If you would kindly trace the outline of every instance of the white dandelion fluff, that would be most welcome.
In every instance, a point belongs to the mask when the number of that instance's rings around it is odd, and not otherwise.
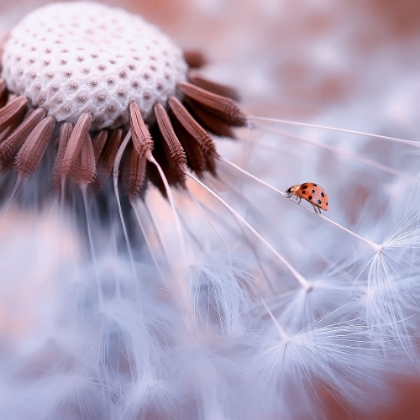
[[[357,36],[350,30],[359,16],[370,15],[366,5],[352,16],[344,10],[303,2],[296,9],[286,0],[279,2],[264,1],[231,10],[236,18],[224,25],[230,6],[217,2],[211,7],[199,1],[188,9],[201,17],[197,38],[184,44],[208,43],[217,62],[206,67],[202,53],[182,49],[158,28],[124,10],[90,2],[52,3],[28,13],[0,39],[0,237],[0,350],[0,410],[7,419],[228,419],[325,418],[377,416],[397,401],[392,375],[418,375],[419,275],[418,143],[410,109],[416,104],[406,84],[417,76],[402,61],[391,68],[394,82],[406,77],[400,89],[386,87],[376,75],[389,54],[403,58],[402,49],[391,46],[374,53],[377,60],[357,75],[353,64],[374,44],[386,48],[359,22]],[[269,55],[261,51],[261,43],[271,39],[276,46]],[[308,198],[299,188],[306,183],[318,189]],[[232,82],[244,99],[242,110],[237,103],[239,93],[219,81]],[[290,25],[288,13],[298,17],[300,25]],[[330,413],[333,400],[340,409],[340,416]],[[416,36],[409,34],[406,41],[408,47]],[[242,31],[252,27],[253,37]]]

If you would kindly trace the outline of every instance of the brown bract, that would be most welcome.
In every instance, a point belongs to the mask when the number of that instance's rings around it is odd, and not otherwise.
[[[234,101],[238,96],[234,90],[226,86],[208,80],[195,71],[190,71],[187,82],[178,83],[178,89],[184,96],[182,101],[172,95],[165,104],[158,103],[154,106],[155,122],[149,126],[145,123],[138,105],[133,101],[129,108],[130,118],[131,140],[124,153],[122,173],[122,182],[128,197],[143,196],[150,181],[166,196],[166,192],[155,165],[148,161],[155,160],[162,169],[169,185],[185,188],[185,172],[188,168],[200,177],[207,171],[215,175],[218,155],[212,135],[234,137],[233,128],[246,125],[246,117]],[[0,164],[3,172],[15,169],[20,177],[28,177],[37,170],[48,147],[55,149],[56,159],[52,172],[53,183],[57,191],[69,180],[81,186],[92,185],[94,191],[98,192],[104,187],[111,173],[118,150],[127,131],[125,127],[92,131],[92,115],[86,112],[81,115],[74,126],[67,122],[59,123],[41,107],[35,109],[25,96],[15,96],[8,88],[4,80],[0,78]],[[205,63],[199,54],[186,53],[190,66],[196,68]],[[56,135],[59,141],[50,141]]]

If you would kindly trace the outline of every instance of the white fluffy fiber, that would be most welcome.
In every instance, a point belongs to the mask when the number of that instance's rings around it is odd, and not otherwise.
[[[73,205],[64,209],[42,198],[41,191],[50,188],[46,170],[37,173],[25,183],[19,211],[12,205],[0,215],[0,411],[6,420],[130,420],[337,419],[324,404],[325,400],[345,406],[341,414],[361,418],[380,418],[380,409],[389,410],[398,398],[390,379],[407,374],[418,376],[418,360],[420,244],[419,156],[417,142],[404,144],[394,140],[260,121],[256,128],[240,131],[238,141],[218,140],[220,154],[282,191],[299,182],[315,181],[324,186],[330,198],[330,210],[323,215],[353,232],[345,231],[300,206],[221,162],[218,179],[203,179],[251,225],[278,252],[277,256],[221,203],[192,181],[187,184],[195,199],[183,191],[173,190],[177,212],[151,187],[144,202],[133,202],[147,236],[146,244],[138,221],[124,208],[125,221],[129,231],[130,249],[125,241],[112,188],[106,190],[109,218],[104,217],[103,201],[87,200],[94,259],[87,238],[84,210],[76,190]],[[302,1],[302,10],[293,9],[294,2],[264,1],[235,9],[235,16],[210,37],[213,41],[207,46],[215,56],[225,56],[205,71],[241,85],[247,111],[261,115],[283,117],[283,112],[306,122],[414,139],[418,137],[419,119],[410,117],[418,101],[418,74],[405,63],[419,60],[410,51],[410,39],[375,44],[369,53],[357,43],[371,31],[375,16],[369,10],[339,9]],[[339,100],[330,98],[331,77],[346,80]],[[210,18],[222,23],[227,9],[216,2]],[[313,287],[310,292],[304,289],[279,255]],[[324,30],[302,24],[315,15],[323,18]],[[258,23],[256,16],[265,19],[258,31],[250,33],[248,22]],[[387,83],[378,77],[391,56]],[[289,72],[291,62],[306,76],[300,79],[297,71]],[[284,4],[283,14],[272,15],[278,4]],[[297,21],[293,23],[284,10],[289,10]]]

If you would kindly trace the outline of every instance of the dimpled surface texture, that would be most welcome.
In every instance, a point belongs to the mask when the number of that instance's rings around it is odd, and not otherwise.
[[[170,96],[176,95],[176,86],[178,82],[186,80],[187,67],[180,49],[162,32],[139,17],[131,15],[122,10],[88,2],[52,4],[36,10],[13,29],[4,48],[3,61],[3,76],[9,89],[19,95],[25,95],[34,107],[43,107],[58,121],[76,122],[82,113],[89,112],[93,115],[92,129],[111,128],[129,125],[129,104],[134,101],[139,105],[143,117],[149,124],[153,119],[153,105],[159,102],[164,105]]]

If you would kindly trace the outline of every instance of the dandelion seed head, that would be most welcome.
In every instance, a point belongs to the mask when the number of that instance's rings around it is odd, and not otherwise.
[[[210,133],[233,136],[232,127],[245,126],[247,118],[234,101],[235,94],[232,89],[210,81],[191,71],[195,65],[191,54],[182,51],[168,38],[156,28],[121,10],[87,2],[50,4],[30,14],[12,30],[1,57],[3,69],[0,87],[0,163],[7,170],[15,166],[21,179],[28,177],[36,172],[48,150],[56,154],[53,177],[56,189],[64,188],[69,177],[82,188],[94,182],[96,191],[102,190],[114,167],[114,179],[119,178],[119,165],[123,163],[122,177],[125,191],[130,198],[144,195],[150,180],[158,187],[164,196],[170,196],[169,186],[174,185],[184,187],[187,167],[200,176],[207,171],[215,175],[218,154]],[[58,126],[62,121],[56,148],[50,145],[51,138],[57,136]],[[112,132],[94,133],[102,129],[117,129]]]
[[[187,67],[180,48],[158,29],[141,18],[119,9],[88,2],[75,2],[67,4],[52,4],[38,9],[24,18],[11,32],[3,53],[3,75],[9,89],[17,94],[26,96],[34,107],[42,106],[58,121],[76,122],[82,113],[89,112],[92,116],[92,129],[110,128],[129,125],[129,104],[136,101],[143,117],[148,123],[152,118],[153,106],[158,103],[165,103],[168,98],[177,94],[176,87],[179,82],[186,80]]]

